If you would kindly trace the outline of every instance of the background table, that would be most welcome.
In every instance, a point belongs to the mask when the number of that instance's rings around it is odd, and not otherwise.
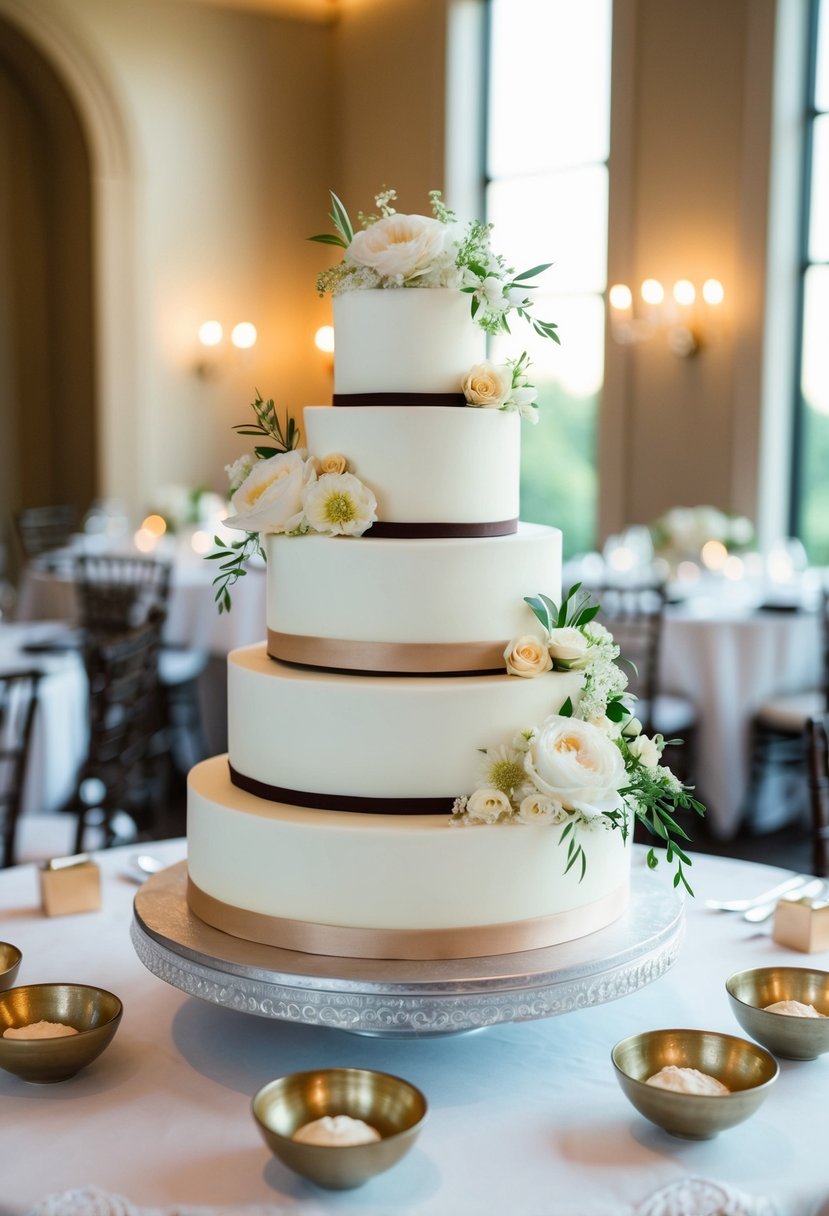
[[[0,932],[24,950],[19,983],[66,979],[109,987],[125,1001],[123,1022],[109,1050],[82,1074],[58,1086],[34,1087],[0,1072],[0,1211],[19,1216],[44,1195],[90,1184],[153,1207],[205,1205],[242,1214],[259,1204],[275,1216],[407,1216],[629,1216],[657,1189],[689,1175],[712,1179],[774,1202],[777,1216],[829,1216],[829,1174],[825,1135],[829,1056],[810,1062],[781,1062],[781,1074],[762,1108],[750,1120],[709,1142],[685,1142],[668,1136],[639,1116],[622,1096],[609,1061],[612,1044],[628,1034],[655,1027],[690,1026],[741,1034],[728,1005],[723,982],[735,970],[778,962],[827,967],[829,955],[806,956],[776,947],[765,932],[731,915],[705,911],[705,896],[754,894],[780,876],[776,869],[698,855],[691,870],[698,898],[687,907],[687,937],[678,962],[665,977],[622,1000],[549,1019],[426,1041],[376,1039],[245,1015],[189,997],[144,970],[128,942],[134,886],[121,876],[129,849],[99,855],[105,876],[102,912],[47,921],[38,913],[35,869],[23,866],[0,874]],[[322,1192],[286,1169],[269,1154],[250,1116],[250,1099],[263,1083],[287,1072],[320,1066],[368,1066],[402,1075],[423,1089],[431,1109],[417,1146],[395,1169],[352,1192]],[[152,847],[172,863],[185,855],[182,841]]]
[[[715,837],[726,840],[732,838],[752,809],[746,805],[750,773],[750,722],[760,704],[773,695],[819,686],[822,658],[821,627],[817,613],[760,611],[739,607],[729,610],[726,604],[692,602],[685,606],[669,609],[664,620],[658,680],[662,689],[683,694],[695,704],[698,714],[693,765],[700,796],[707,806],[706,827]],[[784,792],[773,784],[760,793],[763,798],[780,798]],[[806,785],[804,772],[803,797],[805,806]]]

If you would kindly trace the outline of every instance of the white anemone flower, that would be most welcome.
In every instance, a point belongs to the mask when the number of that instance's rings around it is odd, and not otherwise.
[[[305,489],[302,505],[309,525],[315,531],[330,535],[359,536],[377,520],[375,495],[357,477],[349,473],[337,474],[324,474]]]

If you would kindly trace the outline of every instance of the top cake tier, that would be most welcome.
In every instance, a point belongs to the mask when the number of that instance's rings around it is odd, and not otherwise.
[[[349,291],[335,297],[333,306],[336,341],[334,373],[334,405],[370,404],[359,397],[378,394],[388,398],[382,404],[392,404],[388,396],[402,395],[401,403],[415,404],[417,397],[439,395],[442,400],[423,403],[465,405],[461,385],[470,368],[485,359],[485,334],[471,317],[469,295],[445,288],[414,288],[399,290],[377,288]]]

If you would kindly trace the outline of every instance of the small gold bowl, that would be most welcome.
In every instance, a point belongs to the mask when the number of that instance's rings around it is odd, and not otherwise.
[[[762,1048],[743,1039],[715,1032],[687,1029],[665,1029],[641,1033],[622,1040],[612,1049],[612,1059],[621,1088],[636,1109],[648,1119],[674,1136],[695,1140],[708,1139],[748,1118],[762,1103],[779,1072],[777,1061]],[[667,1065],[693,1068],[720,1080],[731,1092],[723,1095],[703,1095],[682,1093],[647,1084],[647,1079]]]
[[[806,968],[772,966],[735,973],[726,982],[726,988],[734,1015],[741,1026],[750,1036],[780,1057],[803,1060],[813,1059],[829,1050],[829,1016],[815,1018],[789,1015],[767,1011],[765,1006],[784,1000],[795,1000],[814,1007],[820,1014],[829,1015],[829,972]]]
[[[349,1189],[359,1186],[397,1163],[410,1149],[418,1136],[427,1113],[427,1102],[419,1090],[401,1078],[374,1070],[349,1068],[329,1068],[286,1075],[265,1085],[253,1098],[252,1111],[265,1142],[277,1158],[295,1172],[328,1189]],[[351,1146],[325,1146],[297,1142],[292,1137],[299,1128],[314,1120],[336,1115],[346,1115],[363,1121],[380,1133],[381,1140]]]
[[[28,1082],[51,1083],[67,1079],[88,1065],[103,1052],[114,1036],[122,1016],[122,1002],[113,994],[103,989],[77,984],[46,983],[15,987],[0,993],[0,1068]],[[6,1028],[24,1026],[41,1020],[73,1026],[79,1032],[75,1035],[40,1039],[10,1039],[2,1036]]]
[[[13,944],[5,942],[0,942],[0,991],[7,989],[14,984],[22,959],[22,952]]]

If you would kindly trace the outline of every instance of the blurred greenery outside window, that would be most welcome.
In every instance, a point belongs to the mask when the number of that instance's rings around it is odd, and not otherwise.
[[[490,357],[498,361],[528,351],[533,362],[530,379],[539,389],[540,420],[537,426],[522,424],[521,518],[562,529],[565,557],[596,547],[597,497],[596,438],[603,380],[608,208],[612,0],[489,0],[487,129],[485,147],[486,212],[494,227],[493,247],[519,272],[543,262],[553,262],[534,293],[534,315],[558,323],[561,345],[539,338],[519,319],[510,334],[491,340]]]
[[[792,516],[792,531],[802,539],[812,564],[829,565],[829,144],[829,0],[812,0],[809,88],[806,111],[805,146],[803,255],[801,269],[801,317],[800,362],[796,407]]]

